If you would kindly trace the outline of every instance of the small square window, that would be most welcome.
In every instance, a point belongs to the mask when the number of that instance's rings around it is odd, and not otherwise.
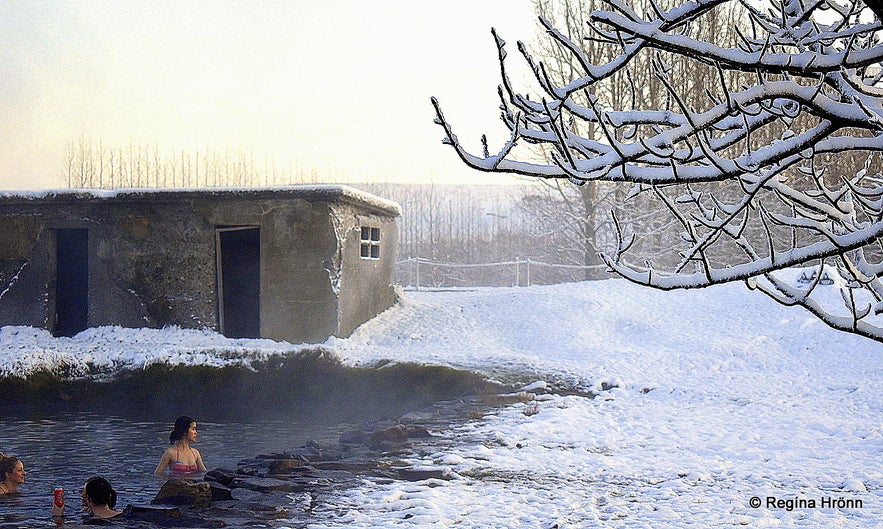
[[[380,259],[380,236],[381,238],[380,228],[376,227],[372,227],[362,226],[360,230],[360,254],[361,258],[370,259]]]

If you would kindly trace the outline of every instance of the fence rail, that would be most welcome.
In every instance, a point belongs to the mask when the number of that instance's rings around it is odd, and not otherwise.
[[[605,277],[608,275],[606,265],[576,265],[545,262],[528,258],[486,263],[459,263],[445,262],[419,257],[411,257],[396,262],[396,282],[404,287],[418,290],[422,287],[433,287],[518,286],[529,286],[535,284],[553,284]]]

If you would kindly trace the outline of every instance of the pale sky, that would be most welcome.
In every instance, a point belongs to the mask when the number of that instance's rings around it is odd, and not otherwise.
[[[108,145],[155,144],[162,151],[241,150],[272,159],[280,168],[292,163],[302,168],[334,173],[351,181],[448,182],[516,181],[510,177],[494,177],[465,168],[450,148],[441,144],[442,130],[434,124],[430,96],[437,96],[463,143],[476,145],[481,133],[502,134],[496,91],[500,76],[490,27],[495,27],[510,44],[509,56],[517,59],[515,41],[535,38],[536,20],[530,0],[419,0],[139,1],[57,1],[3,0],[0,4],[0,189],[35,189],[64,187],[65,145],[81,137]]]

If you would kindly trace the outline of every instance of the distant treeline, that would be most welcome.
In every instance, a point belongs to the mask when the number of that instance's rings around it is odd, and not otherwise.
[[[536,184],[508,185],[468,185],[367,183],[351,185],[401,204],[403,212],[400,222],[397,275],[397,283],[416,287],[419,275],[419,286],[506,286],[534,284],[550,284],[608,276],[599,261],[585,262],[585,240],[569,244],[563,236],[565,228],[548,230],[538,217],[546,213],[533,208],[538,191]]]
[[[68,142],[65,157],[65,177],[68,187],[109,189],[128,188],[184,188],[286,185],[293,183],[316,183],[336,176],[313,169],[307,169],[294,163],[279,165],[276,160],[268,156],[256,155],[253,151],[204,149],[200,150],[161,150],[158,145],[130,143],[123,145],[111,145],[81,137],[75,141]]]

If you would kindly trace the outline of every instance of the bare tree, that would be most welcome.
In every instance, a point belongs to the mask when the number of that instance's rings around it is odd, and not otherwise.
[[[611,269],[631,281],[660,289],[695,288],[742,279],[785,305],[801,305],[832,327],[883,341],[883,246],[883,178],[879,170],[883,139],[881,16],[853,0],[785,0],[760,7],[754,2],[730,0],[699,0],[668,8],[654,4],[641,14],[621,0],[606,0],[606,8],[588,14],[589,36],[577,41],[540,18],[550,40],[569,52],[579,67],[568,80],[554,80],[545,64],[519,42],[518,49],[534,75],[535,86],[517,92],[507,73],[506,44],[494,31],[501,67],[501,117],[511,136],[497,153],[491,154],[485,138],[482,153],[475,155],[461,144],[434,97],[438,124],[444,128],[445,138],[465,163],[479,170],[521,174],[544,179],[565,179],[577,185],[602,181],[627,186],[625,201],[648,197],[662,206],[679,227],[668,259],[635,260],[631,253],[649,227],[613,216],[619,238],[615,250],[601,256]],[[609,85],[648,55],[653,64],[652,75],[669,104],[641,108],[639,95],[652,87],[632,83],[632,99],[611,101]],[[725,10],[736,8],[751,26],[701,38],[699,29]],[[691,82],[690,69],[672,67],[671,56],[688,60],[696,70],[712,68],[717,82],[699,87]],[[806,286],[791,280],[786,268],[818,266],[820,272]],[[835,268],[839,297],[819,287],[825,264]],[[587,52],[598,45],[617,50],[615,55],[599,61]],[[547,158],[533,157],[525,145],[544,147]],[[601,132],[599,137],[585,133],[588,125]],[[703,100],[694,96],[700,87]]]
[[[640,219],[631,218],[624,207],[634,210],[640,209],[644,236],[632,248],[630,252],[634,260],[659,259],[662,254],[658,245],[665,244],[666,233],[670,236],[679,232],[678,227],[663,205],[639,196],[627,203],[623,200],[628,191],[623,186],[598,180],[589,181],[579,187],[558,179],[540,179],[537,186],[525,186],[526,195],[522,205],[548,235],[544,240],[545,253],[556,260],[584,267],[584,279],[606,277],[600,254],[614,252],[616,248],[615,224],[610,220],[610,212],[614,212],[629,227]],[[670,98],[653,73],[653,55],[643,54],[635,57],[628,67],[611,76],[610,82],[597,86],[597,95],[611,106],[620,107],[627,104],[635,108],[660,108],[670,104]],[[535,10],[540,18],[575,42],[592,42],[591,28],[585,23],[590,13],[603,5],[603,0],[585,0],[581,2],[562,0],[534,0]],[[557,40],[540,38],[535,53],[543,57],[544,73],[557,85],[564,85],[579,74],[582,65],[570,50]],[[701,103],[705,96],[702,88],[717,82],[717,73],[713,67],[696,67],[689,59],[661,51],[674,75],[684,80],[682,95],[688,104]],[[731,26],[740,23],[732,7],[706,19],[696,32],[698,38],[708,39],[727,32]],[[594,64],[612,61],[619,55],[619,49],[612,46],[587,45],[583,47],[584,57]],[[605,134],[596,122],[587,120],[573,122],[574,131],[583,137],[603,142]],[[650,0],[633,0],[632,8],[650,10],[653,4]],[[587,91],[571,95],[579,105],[588,106]],[[541,144],[535,151],[538,157],[550,162],[546,151]],[[657,233],[647,231],[648,226],[653,226]],[[636,85],[647,88],[638,91]]]

